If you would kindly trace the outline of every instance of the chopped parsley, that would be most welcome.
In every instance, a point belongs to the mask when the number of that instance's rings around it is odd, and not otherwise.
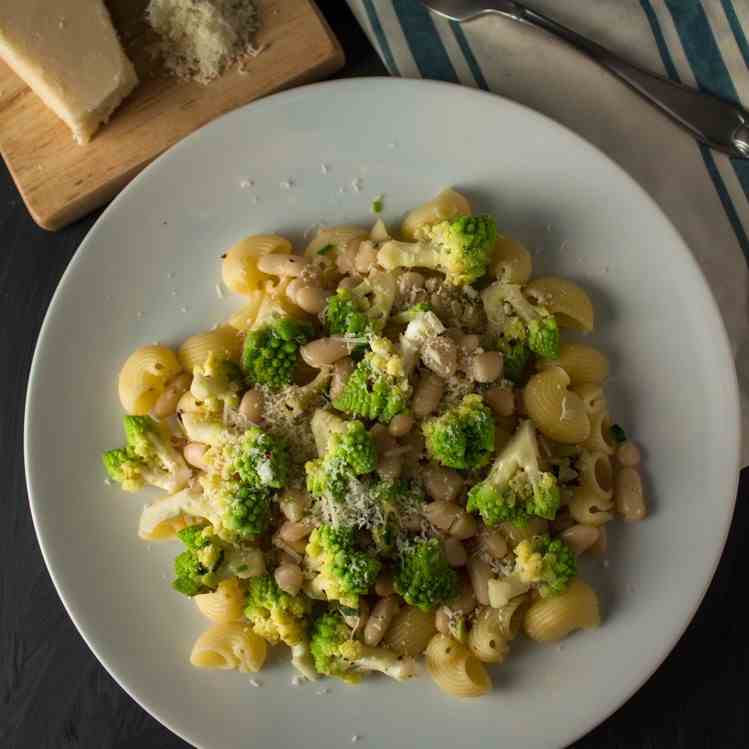
[[[317,251],[318,256],[319,255],[325,255],[335,249],[335,245],[331,243],[329,243],[324,246]]]
[[[382,196],[377,196],[372,202],[372,211],[377,214],[381,213],[383,209],[384,204]]]

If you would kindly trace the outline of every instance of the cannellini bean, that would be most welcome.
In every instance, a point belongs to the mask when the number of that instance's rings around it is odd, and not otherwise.
[[[482,605],[489,605],[489,596],[488,585],[490,574],[490,569],[488,563],[477,557],[472,557],[468,560],[467,567],[475,600]]]
[[[424,514],[434,527],[458,539],[463,540],[477,534],[477,524],[475,518],[454,502],[439,501],[426,504],[423,510]]]
[[[437,375],[444,378],[449,378],[454,374],[457,368],[458,355],[456,343],[447,336],[439,336],[426,341],[421,350],[421,359],[425,366]]]
[[[440,607],[435,614],[435,628],[442,634],[449,636],[451,635],[450,624],[450,615],[448,611],[445,607]]]
[[[205,462],[204,456],[208,448],[208,446],[202,443],[194,442],[186,444],[183,450],[183,454],[186,461],[191,465],[203,471],[207,470],[207,466]]]
[[[395,591],[392,574],[388,572],[381,572],[376,581],[375,582],[374,589],[376,594],[381,597],[385,597],[393,595]]]
[[[294,521],[288,520],[280,526],[278,533],[281,539],[290,544],[294,544],[299,541],[308,537],[312,530],[312,525],[304,521]]]
[[[274,576],[276,582],[281,589],[292,596],[298,594],[301,588],[304,580],[301,568],[296,564],[281,564],[275,571]]]
[[[354,364],[350,357],[337,360],[334,366],[330,389],[330,398],[335,399],[340,395],[348,379],[354,369]]]
[[[445,383],[441,378],[430,372],[423,374],[416,386],[412,402],[412,410],[416,418],[423,418],[429,415],[438,407],[444,391]]]
[[[475,517],[464,510],[460,510],[449,530],[450,535],[460,540],[464,540],[476,535],[478,529],[478,525]]]
[[[379,458],[377,466],[377,472],[382,479],[393,481],[399,478],[403,469],[404,460],[401,454],[394,454],[386,454]]]
[[[501,377],[503,368],[503,361],[502,356],[499,352],[493,351],[487,351],[473,357],[471,364],[471,374],[474,380],[479,383],[490,383],[495,381]]]
[[[425,280],[423,275],[415,271],[408,271],[398,276],[397,282],[400,293],[404,296],[413,289],[423,289],[424,287]]]
[[[499,530],[495,529],[484,528],[480,534],[480,545],[489,555],[495,559],[503,559],[507,554],[509,549],[507,541],[504,536]]]
[[[264,398],[262,392],[256,389],[250,389],[244,395],[240,403],[239,409],[239,413],[252,422],[258,423],[262,421],[264,410]]]
[[[342,338],[331,337],[317,339],[301,347],[299,351],[303,360],[311,367],[319,369],[332,364],[343,358],[348,356],[350,352],[349,344]]]
[[[305,492],[298,489],[289,488],[284,491],[280,498],[279,502],[281,511],[286,518],[291,521],[297,522],[301,520],[307,507],[310,502],[310,496]]]
[[[177,375],[171,380],[167,384],[164,390],[154,404],[151,410],[151,415],[158,419],[169,417],[176,413],[178,404],[181,398],[190,388],[192,377],[189,373],[184,372]]]
[[[497,386],[487,389],[483,394],[483,398],[487,404],[498,417],[509,417],[513,415],[515,411],[515,396],[511,390]]]
[[[370,241],[362,241],[357,252],[354,262],[354,266],[356,271],[364,275],[368,273],[376,265],[377,259],[378,251],[374,244]]]
[[[320,287],[309,285],[301,288],[296,292],[295,303],[303,310],[312,315],[316,315],[323,311],[326,305],[328,293]]]
[[[599,540],[599,528],[592,526],[588,526],[580,524],[576,524],[565,530],[560,534],[560,538],[573,550],[576,555],[580,555],[592,547]]]
[[[412,416],[405,414],[397,414],[391,421],[388,428],[391,435],[395,437],[401,437],[408,433],[413,427],[415,422]]]
[[[356,279],[350,276],[345,276],[339,283],[337,287],[338,290],[351,290],[357,286],[361,282]]]
[[[431,498],[436,501],[443,501],[452,502],[458,497],[463,487],[463,478],[457,471],[439,465],[435,463],[430,463],[423,471],[422,477],[426,491]]]
[[[385,635],[390,624],[393,618],[399,609],[399,604],[397,596],[388,596],[390,597],[380,599],[372,609],[363,632],[363,639],[365,644],[369,646],[377,646]]]
[[[257,268],[263,273],[279,276],[290,277],[298,277],[309,264],[309,259],[297,255],[285,254],[269,254],[260,257],[257,261]]]
[[[478,335],[474,334],[461,334],[457,341],[459,348],[466,354],[470,354],[476,351],[480,343],[480,339]]]
[[[643,519],[647,513],[646,503],[643,492],[642,481],[639,473],[635,468],[625,467],[620,470],[616,476],[615,499],[617,512],[627,521],[638,521]]]
[[[467,554],[465,548],[459,539],[451,537],[445,540],[443,545],[445,556],[451,567],[460,567],[465,565],[467,561]]]
[[[639,465],[641,458],[640,451],[636,444],[630,441],[626,441],[618,447],[616,454],[617,460],[621,466],[634,468]]]

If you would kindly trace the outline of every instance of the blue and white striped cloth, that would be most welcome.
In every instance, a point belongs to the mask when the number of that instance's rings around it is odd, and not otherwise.
[[[461,26],[432,16],[417,0],[347,0],[392,75],[441,79],[493,91],[543,112],[582,135],[618,162],[656,199],[686,239],[710,283],[726,323],[736,357],[742,391],[744,435],[743,465],[749,464],[749,161],[736,160],[703,147],[585,57],[534,29],[501,17],[486,17]],[[739,102],[749,109],[749,0],[536,0],[527,0],[526,4],[549,15],[647,69]]]

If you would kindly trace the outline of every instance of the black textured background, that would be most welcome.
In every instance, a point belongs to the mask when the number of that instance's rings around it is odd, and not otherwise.
[[[26,499],[22,449],[22,417],[28,371],[35,341],[46,309],[59,278],[96,215],[53,235],[40,230],[30,219],[4,167],[0,168],[0,475],[4,486],[0,519],[0,748],[5,749],[168,749],[187,746],[136,705],[109,676],[90,653],[66,615],[45,568],[36,542]],[[730,749],[749,746],[747,723],[749,630],[746,617],[739,613],[747,598],[749,512],[745,501],[749,493],[749,472],[743,471],[737,510],[725,553],[706,598],[682,640],[648,683],[609,720],[575,745],[575,749]],[[320,4],[346,50],[348,62],[340,76],[377,75],[386,72],[342,0],[323,0]]]

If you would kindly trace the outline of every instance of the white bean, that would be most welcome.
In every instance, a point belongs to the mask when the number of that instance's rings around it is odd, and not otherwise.
[[[448,538],[443,543],[445,556],[451,567],[460,567],[465,565],[467,561],[467,553],[461,541],[455,538]]]
[[[560,534],[560,538],[572,549],[574,553],[578,556],[594,546],[599,539],[600,534],[598,527],[576,524],[565,530]]]
[[[455,374],[457,367],[458,355],[456,343],[447,336],[441,336],[427,340],[423,346],[421,352],[421,358],[425,366],[437,375],[444,378],[448,378]]]
[[[512,390],[502,388],[497,386],[488,389],[482,394],[485,401],[496,415],[500,417],[509,417],[513,415],[515,411],[515,398]]]
[[[381,572],[376,581],[375,582],[374,589],[376,594],[381,597],[385,597],[393,595],[395,591],[392,575],[388,572]]]
[[[489,555],[495,559],[503,559],[507,554],[509,549],[507,541],[502,533],[497,529],[484,528],[480,534],[480,542],[481,546]]]
[[[443,501],[452,502],[458,497],[463,487],[463,478],[457,471],[438,465],[434,463],[430,463],[423,471],[422,475],[425,489],[430,497],[436,501]]]
[[[298,277],[309,264],[309,259],[297,255],[273,253],[259,257],[257,263],[257,268],[263,273],[285,277]]]
[[[473,592],[476,599],[482,605],[489,605],[488,583],[490,575],[490,569],[488,564],[484,561],[477,557],[472,557],[468,560],[467,567]]]
[[[258,423],[262,421],[264,409],[264,398],[261,391],[254,389],[250,389],[244,395],[240,403],[239,409],[239,413],[252,422]]]
[[[183,450],[183,454],[186,461],[191,465],[201,470],[206,471],[208,467],[205,462],[204,456],[208,448],[208,446],[202,443],[194,442],[186,444]]]
[[[284,491],[280,498],[279,502],[281,511],[285,517],[289,520],[297,522],[301,520],[310,501],[310,496],[303,491],[298,489],[289,488]]]
[[[478,595],[473,584],[470,580],[463,578],[459,591],[455,598],[448,602],[447,606],[451,611],[462,614],[469,614],[476,608]],[[488,604],[488,587],[486,596]],[[475,560],[471,559],[469,565]],[[481,603],[480,598],[477,602]],[[488,571],[487,573],[487,582],[488,580]]]
[[[493,382],[500,378],[503,370],[503,362],[502,355],[498,352],[492,350],[473,356],[471,369],[473,378],[476,382],[483,383],[488,383]]]
[[[377,466],[377,472],[382,479],[393,481],[399,478],[402,472],[404,460],[402,454],[385,454],[379,458]]]
[[[315,286],[305,286],[297,291],[295,302],[301,309],[310,314],[316,315],[323,311],[327,302],[328,294],[322,288]]]
[[[151,415],[158,419],[169,417],[176,413],[178,404],[181,398],[190,388],[192,377],[189,373],[184,372],[177,375],[168,383],[163,391],[156,401],[151,410]]]
[[[312,525],[304,521],[295,521],[287,520],[280,526],[278,533],[281,539],[290,544],[294,544],[299,541],[308,537],[312,530]]]
[[[391,435],[395,437],[400,437],[406,435],[413,427],[415,422],[412,416],[405,414],[397,414],[391,421],[388,428]]]
[[[430,372],[423,374],[416,386],[412,402],[412,408],[414,415],[418,418],[423,418],[429,415],[438,407],[444,391],[445,383],[441,378]]]
[[[354,262],[355,270],[364,275],[368,274],[372,268],[376,265],[378,250],[371,241],[362,241],[357,252]]]
[[[279,587],[288,594],[293,596],[300,592],[304,579],[301,568],[296,564],[291,564],[282,564],[276,569],[274,574],[275,580]]]
[[[450,535],[457,539],[464,540],[475,536],[478,530],[478,525],[475,517],[471,514],[461,509],[448,531]]]
[[[642,520],[648,514],[640,474],[635,468],[625,467],[620,470],[616,477],[615,498],[617,511],[625,520],[630,522]]]
[[[377,646],[386,634],[388,628],[399,608],[398,598],[394,595],[386,598],[381,598],[372,609],[363,632],[363,639],[365,644],[369,646]]]
[[[435,628],[442,634],[449,636],[451,635],[450,624],[450,615],[448,611],[445,607],[440,607],[435,614]]]
[[[332,338],[321,338],[306,344],[300,348],[300,353],[304,361],[311,367],[319,369],[325,366],[333,364],[342,358],[347,357],[350,352],[349,344],[341,338],[330,337]]]
[[[354,369],[354,364],[350,357],[346,357],[337,361],[334,366],[330,389],[330,396],[331,400],[336,399],[341,393],[349,377]]]

